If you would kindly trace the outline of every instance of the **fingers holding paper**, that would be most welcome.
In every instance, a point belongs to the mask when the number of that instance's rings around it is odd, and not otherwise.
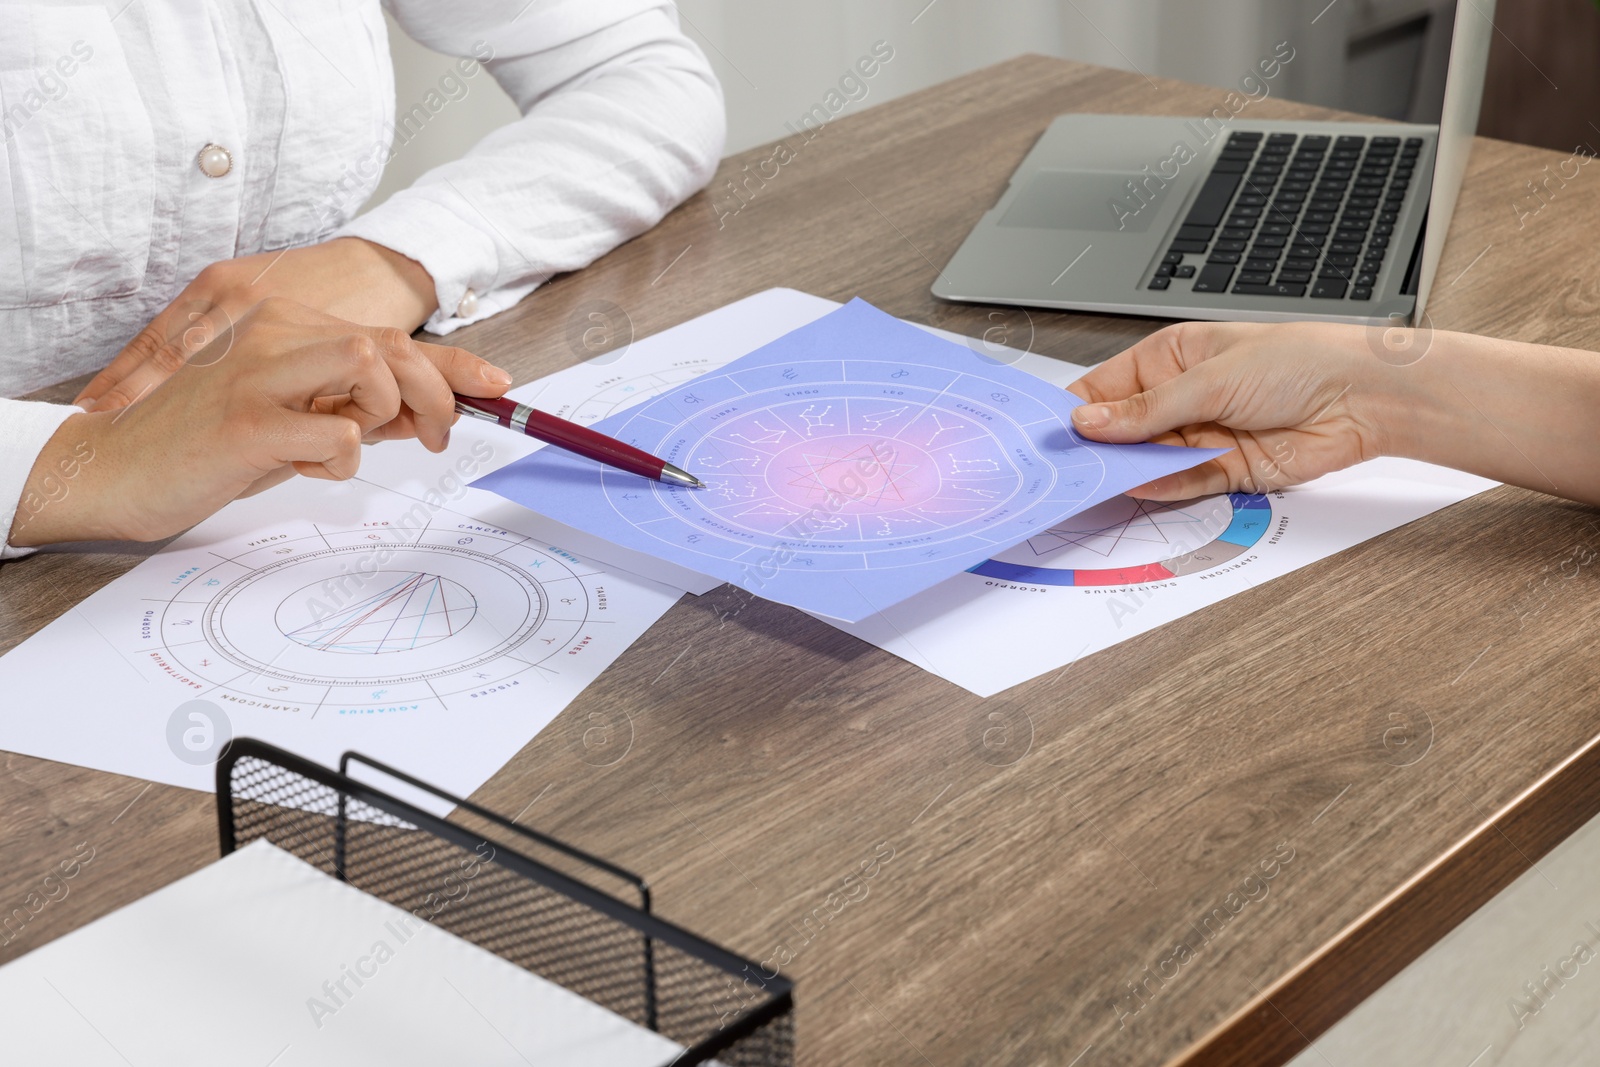
[[[1158,500],[1178,500],[1222,492],[1261,492],[1303,482],[1376,455],[1376,436],[1361,409],[1370,373],[1361,328],[1319,324],[1183,323],[1162,329],[1088,372],[1068,388],[1087,403],[1073,411],[1074,428],[1087,438],[1112,443],[1146,442],[1232,449],[1227,454],[1131,490],[1129,496]]]

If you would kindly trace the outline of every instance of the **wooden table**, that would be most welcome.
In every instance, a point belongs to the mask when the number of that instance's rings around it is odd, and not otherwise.
[[[685,599],[476,795],[549,831],[649,875],[662,913],[757,960],[792,951],[801,1063],[1059,1064],[1280,1062],[1599,808],[1600,589],[1595,511],[1502,487],[986,701],[807,617],[728,588]],[[1031,56],[830,123],[774,168],[771,145],[726,160],[716,182],[650,233],[454,339],[530,379],[574,363],[591,310],[643,337],[766,287],[790,286],[842,301],[858,294],[892,313],[1087,364],[1102,360],[1158,325],[1142,319],[939,305],[928,285],[1050,119],[1063,111],[1203,113],[1220,103],[1220,91]],[[27,951],[204,864],[217,854],[211,796],[13,755],[0,778],[0,915],[10,911],[81,841],[95,848],[93,863],[0,949],[0,959]],[[1559,154],[1479,140],[1429,310],[1435,327],[1600,348],[1599,177],[1586,170],[1520,226],[1513,205]],[[142,557],[120,547],[94,546],[0,566],[0,647],[9,648]],[[594,712],[625,713],[632,748],[609,767],[585,764],[580,738]],[[825,922],[805,921],[862,861],[892,849],[866,896]],[[1025,756],[1003,766],[976,741],[994,713],[1033,735]],[[1245,117],[1338,117],[1267,99]],[[748,174],[741,211],[724,183]],[[1277,859],[1271,881],[1246,880]]]

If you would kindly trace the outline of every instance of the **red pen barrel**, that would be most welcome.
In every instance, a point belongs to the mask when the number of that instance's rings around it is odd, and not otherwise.
[[[625,471],[653,479],[658,478],[666,464],[664,460],[649,453],[586,427],[532,408],[527,410],[526,432],[530,436]]]
[[[646,478],[695,487],[701,486],[697,479],[658,457],[594,430],[506,398],[477,398],[455,394],[457,409],[473,416],[495,421],[499,425],[609,466]]]

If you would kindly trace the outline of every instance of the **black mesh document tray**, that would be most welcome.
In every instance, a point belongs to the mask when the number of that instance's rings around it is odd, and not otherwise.
[[[345,753],[337,773],[260,740],[234,739],[217,765],[217,802],[222,854],[262,838],[328,874],[424,919],[684,1047],[673,1067],[713,1062],[731,1067],[789,1067],[793,1062],[793,983],[650,913],[649,886],[634,874],[356,753]],[[353,761],[456,805],[451,819],[441,818],[347,774]],[[534,846],[551,854],[548,862],[537,861],[505,844],[508,835],[523,849]],[[590,884],[590,878],[623,886],[637,905]],[[450,892],[467,868],[473,871],[470,892]],[[562,871],[561,866],[583,871],[584,877]]]

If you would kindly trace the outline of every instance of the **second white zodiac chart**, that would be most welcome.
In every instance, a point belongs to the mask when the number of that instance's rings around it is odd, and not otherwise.
[[[169,599],[142,603],[143,658],[152,668],[207,688],[211,699],[318,714],[378,714],[470,699],[526,675],[555,671],[550,663],[587,644],[583,635],[606,606],[605,588],[593,586],[591,569],[573,556],[513,533],[462,520],[431,525],[418,536],[381,521],[350,529],[328,529],[299,523],[209,557],[172,575]]]
[[[544,409],[560,417],[586,425],[591,424],[675,385],[685,382],[720,365],[720,361],[703,357],[690,359],[677,359],[644,374],[623,370],[607,375],[592,384],[585,395],[575,395],[568,399],[544,404]],[[585,366],[571,369],[576,372],[591,371]]]

